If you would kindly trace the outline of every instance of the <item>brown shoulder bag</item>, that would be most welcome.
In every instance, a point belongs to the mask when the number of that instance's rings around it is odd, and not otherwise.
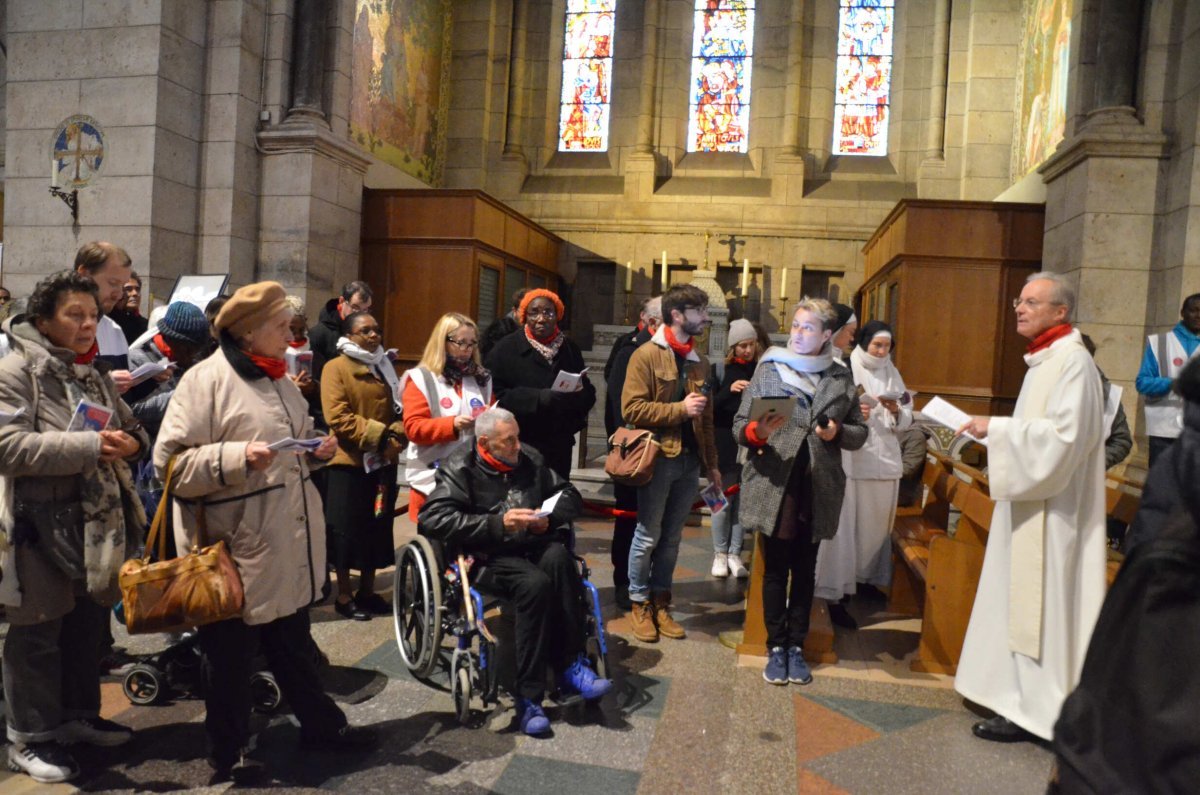
[[[173,458],[168,464],[163,493],[151,525],[143,557],[127,560],[120,569],[119,582],[123,600],[126,625],[129,633],[174,632],[239,616],[242,612],[244,595],[239,573],[224,541],[202,547],[206,526],[203,504],[199,513],[197,543],[188,554],[165,561],[168,514],[170,507],[174,462]],[[156,541],[158,561],[150,562]]]
[[[605,463],[605,472],[617,483],[630,486],[642,486],[649,482],[653,475],[655,462],[661,449],[661,444],[656,434],[648,430],[625,427],[617,429],[608,441],[608,453]]]

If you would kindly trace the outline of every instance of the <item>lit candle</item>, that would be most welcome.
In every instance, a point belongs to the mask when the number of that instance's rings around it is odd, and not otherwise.
[[[749,263],[748,258],[745,258],[743,264],[741,291],[743,297],[747,296],[748,292],[749,274]]]
[[[51,161],[51,186],[57,188],[58,186],[58,165],[57,160],[52,154]]]
[[[667,250],[662,250],[662,288],[664,292],[668,286],[668,277],[669,279],[667,260]]]
[[[631,260],[627,264],[625,283],[625,292],[630,294],[632,287],[633,273]]]
[[[783,267],[781,275],[781,282],[780,299],[786,299],[787,295],[787,268]]]

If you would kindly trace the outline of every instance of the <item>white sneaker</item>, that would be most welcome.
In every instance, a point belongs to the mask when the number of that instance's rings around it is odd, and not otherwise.
[[[66,781],[76,776],[79,772],[79,768],[71,754],[54,741],[29,744],[14,743],[8,747],[8,768],[14,772],[25,772],[36,782],[49,784]]]
[[[749,574],[748,568],[744,565],[739,555],[733,554],[728,554],[728,569],[731,575],[737,578],[746,578]]]
[[[718,578],[724,578],[728,577],[730,573],[728,560],[728,556],[724,553],[715,553],[711,571],[712,576]]]
[[[67,722],[60,726],[57,733],[57,740],[63,744],[83,743],[94,746],[113,747],[125,744],[133,738],[133,729],[102,718],[97,717],[89,719],[79,719]]]

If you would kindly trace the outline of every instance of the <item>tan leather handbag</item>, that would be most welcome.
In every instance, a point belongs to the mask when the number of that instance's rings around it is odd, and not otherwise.
[[[123,564],[119,573],[127,629],[130,634],[179,631],[239,616],[242,612],[244,595],[239,573],[224,541],[202,547],[205,529],[204,508],[200,508],[197,543],[188,554],[169,560],[164,560],[174,464],[174,458],[168,464],[163,492],[147,538],[144,557],[131,559]],[[157,541],[157,560],[151,563],[151,555]]]
[[[630,486],[642,486],[649,482],[653,475],[655,462],[661,449],[661,444],[656,434],[651,431],[625,427],[617,429],[608,441],[608,453],[605,463],[605,472],[617,483]]]

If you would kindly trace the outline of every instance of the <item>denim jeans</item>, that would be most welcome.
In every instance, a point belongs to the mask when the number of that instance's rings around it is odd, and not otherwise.
[[[711,528],[713,541],[714,553],[728,553],[736,556],[742,551],[744,535],[744,529],[738,518],[738,510],[740,494],[735,494],[727,498],[729,503],[726,508],[711,517]]]
[[[632,602],[648,602],[651,593],[670,592],[683,526],[698,495],[700,462],[698,456],[685,450],[674,458],[658,458],[651,481],[638,489],[638,523],[635,529],[629,557],[629,595]]]

